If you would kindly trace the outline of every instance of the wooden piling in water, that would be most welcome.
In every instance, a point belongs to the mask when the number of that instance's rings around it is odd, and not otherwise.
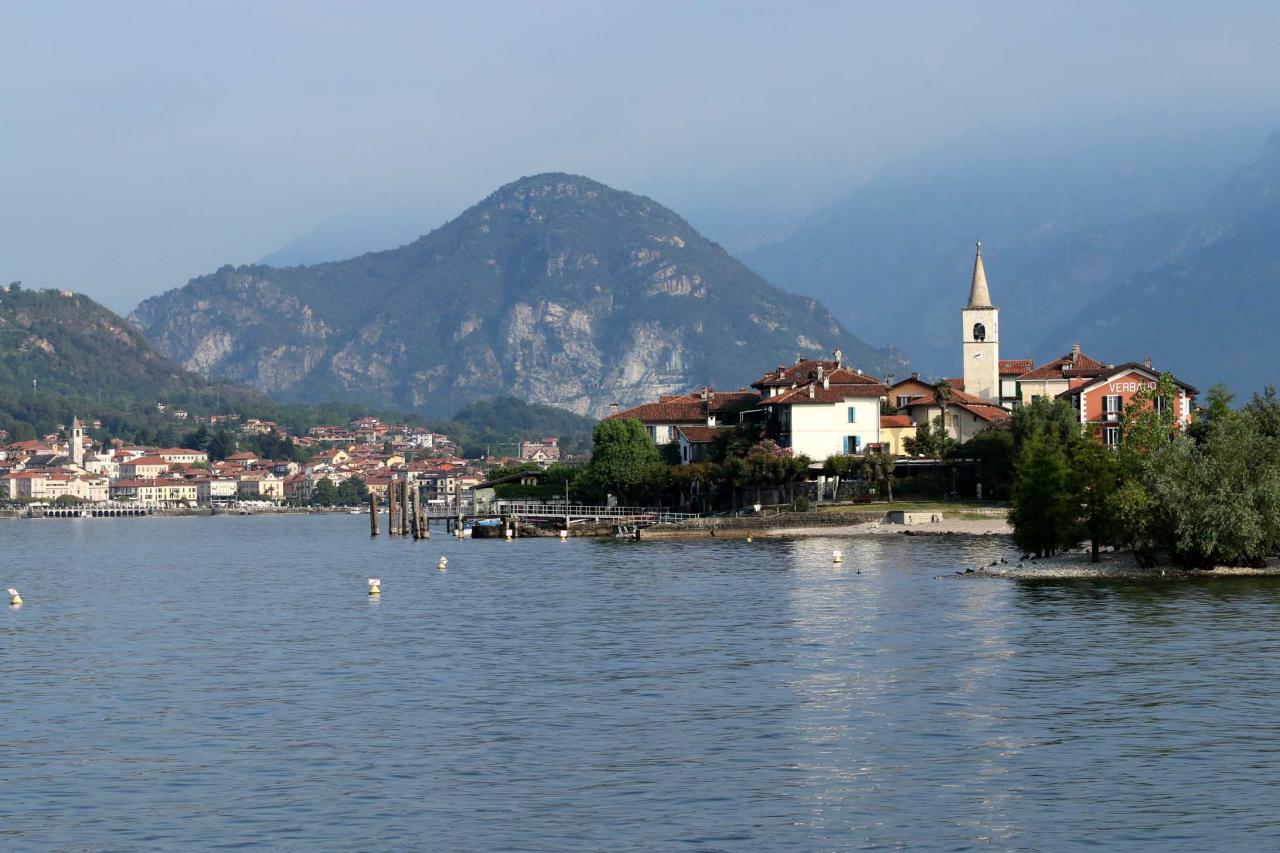
[[[398,517],[398,502],[397,497],[398,485],[394,477],[388,482],[388,507],[389,511],[388,524],[388,531],[390,535],[395,536],[399,534]]]
[[[408,474],[401,483],[400,488],[401,512],[401,536],[408,536],[410,532],[409,525],[410,520],[409,515],[409,489]]]
[[[421,540],[425,540],[430,538],[429,527],[429,522],[423,513],[421,499],[421,491],[419,485],[415,484],[413,495],[414,512],[416,521],[416,537]]]
[[[371,532],[371,537],[375,537],[379,535],[379,521],[377,499],[376,494],[371,491],[368,496],[369,500]]]
[[[421,520],[419,516],[417,501],[417,491],[416,484],[412,485],[408,498],[408,502],[410,515],[410,528],[411,538],[415,541],[420,540],[420,526]]]

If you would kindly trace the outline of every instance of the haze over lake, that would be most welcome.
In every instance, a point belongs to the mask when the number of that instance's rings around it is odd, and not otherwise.
[[[6,849],[161,849],[246,844],[317,849],[624,849],[1073,848],[1235,849],[1275,845],[1280,823],[1270,808],[1280,739],[1267,724],[1280,710],[1273,686],[1280,673],[1280,588],[1273,579],[1159,584],[1032,584],[955,578],[953,572],[1011,553],[1004,537],[881,537],[626,543],[599,540],[369,541],[365,516],[0,522],[5,584],[19,586],[27,603],[0,613],[0,712],[5,805],[0,844]],[[368,600],[366,579],[382,577],[382,600]]]

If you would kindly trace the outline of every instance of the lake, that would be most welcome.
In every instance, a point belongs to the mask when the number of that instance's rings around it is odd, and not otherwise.
[[[745,541],[453,540],[437,530],[429,543],[367,537],[368,516],[0,521],[0,587],[17,586],[27,603],[0,611],[0,849],[132,850],[255,846],[315,850],[486,850],[1205,849],[1274,848],[1279,842],[1280,578],[1141,585],[1114,582],[1032,583],[954,577],[954,571],[1015,553],[1006,538],[888,536]],[[383,596],[370,600],[365,579],[381,577]]]

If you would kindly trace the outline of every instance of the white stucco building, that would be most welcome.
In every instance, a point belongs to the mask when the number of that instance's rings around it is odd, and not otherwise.
[[[789,448],[797,455],[805,455],[817,463],[833,455],[861,455],[869,445],[880,443],[880,407],[885,388],[877,382],[842,385],[833,385],[828,375],[820,381],[816,380],[764,399],[761,404],[769,413],[769,434],[779,445]]]

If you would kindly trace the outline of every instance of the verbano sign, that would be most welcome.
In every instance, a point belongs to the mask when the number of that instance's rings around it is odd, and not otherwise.
[[[1119,393],[1135,393],[1143,389],[1152,389],[1157,387],[1156,382],[1137,380],[1139,381],[1119,381],[1108,383],[1108,391],[1114,394]]]

